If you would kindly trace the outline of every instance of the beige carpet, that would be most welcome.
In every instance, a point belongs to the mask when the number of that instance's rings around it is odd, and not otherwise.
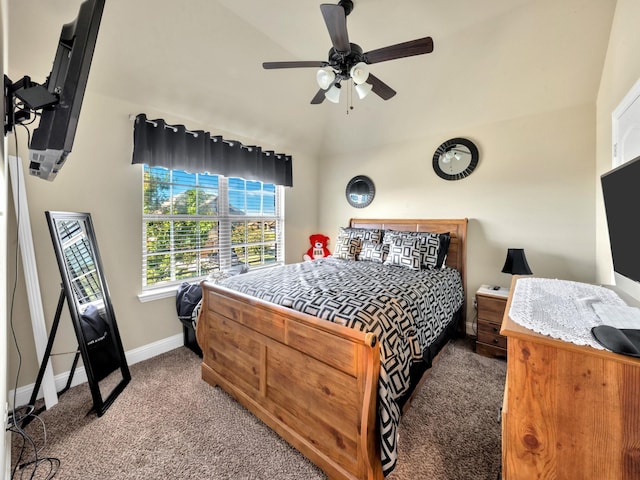
[[[75,387],[62,396],[59,405],[39,415],[46,428],[47,441],[44,445],[42,423],[35,419],[26,429],[39,451],[37,469],[32,478],[33,465],[18,469],[14,478],[47,479],[53,466],[56,479],[141,479],[271,479],[312,480],[325,478],[323,473],[220,389],[211,387],[200,379],[199,358],[186,348],[180,348],[131,367],[132,381],[101,418],[88,413],[92,404],[87,384]],[[460,340],[448,346],[402,421],[400,431],[399,462],[388,480],[428,479],[433,480],[495,480],[499,472],[500,456],[500,436],[499,413],[502,400],[506,365],[504,361],[481,357],[473,352],[470,342]],[[13,466],[17,460],[22,442],[18,434],[12,434]],[[21,462],[34,460],[33,447],[27,442]]]

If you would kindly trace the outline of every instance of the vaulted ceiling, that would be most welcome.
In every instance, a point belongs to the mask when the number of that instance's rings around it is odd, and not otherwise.
[[[193,120],[215,132],[219,130],[262,141],[286,152],[294,147],[318,156],[352,151],[420,138],[427,133],[448,132],[465,133],[465,128],[595,102],[616,0],[354,0],[355,8],[347,19],[350,41],[359,44],[365,51],[426,36],[434,37],[434,53],[371,65],[371,71],[399,93],[387,102],[373,95],[361,100],[352,94],[353,111],[349,109],[345,90],[340,103],[309,104],[317,89],[314,68],[263,70],[262,61],[326,60],[331,43],[316,0],[106,0],[87,90],[137,104],[175,116]],[[50,70],[60,27],[76,17],[80,0],[9,0],[9,74],[13,79],[27,75],[42,83]]]

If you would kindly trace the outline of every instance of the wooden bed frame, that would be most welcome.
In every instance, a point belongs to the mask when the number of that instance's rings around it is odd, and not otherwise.
[[[203,353],[202,378],[211,385],[221,387],[319,467],[332,479],[382,479],[377,413],[377,391],[380,362],[379,345],[374,334],[362,332],[245,295],[208,282],[203,282],[203,302],[197,324],[197,339]],[[451,238],[446,264],[459,270],[462,276],[465,298],[460,322],[464,325],[466,300],[466,241],[467,219],[445,220],[384,220],[352,219],[349,226],[410,231],[450,232]]]

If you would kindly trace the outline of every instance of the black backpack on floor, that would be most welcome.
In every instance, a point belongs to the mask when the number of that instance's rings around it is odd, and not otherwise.
[[[183,282],[179,287],[176,294],[176,306],[178,318],[182,321],[193,321],[194,325],[196,320],[192,316],[196,307],[200,302],[202,298],[202,290],[199,284],[191,284],[187,282]]]

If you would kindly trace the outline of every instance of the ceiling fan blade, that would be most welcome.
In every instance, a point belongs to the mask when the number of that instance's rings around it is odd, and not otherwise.
[[[334,49],[339,52],[344,53],[349,53],[351,50],[346,23],[346,16],[344,8],[340,5],[328,4],[321,4],[320,6]]]
[[[433,41],[431,37],[423,37],[425,38],[418,39],[389,46],[367,52],[364,55],[365,63],[370,64],[377,63],[391,60],[401,58],[429,53],[433,52]]]
[[[379,96],[384,100],[388,100],[394,96],[398,93],[390,87],[385,83],[376,77],[372,74],[369,75],[366,82],[372,85],[372,91]]]
[[[325,97],[325,92],[327,91],[323,89],[319,89],[315,96],[313,98],[310,103],[313,104],[320,104],[324,101]]]
[[[263,62],[263,69],[274,69],[291,68],[308,67],[312,67],[321,68],[330,65],[325,61],[287,61],[283,62]]]

